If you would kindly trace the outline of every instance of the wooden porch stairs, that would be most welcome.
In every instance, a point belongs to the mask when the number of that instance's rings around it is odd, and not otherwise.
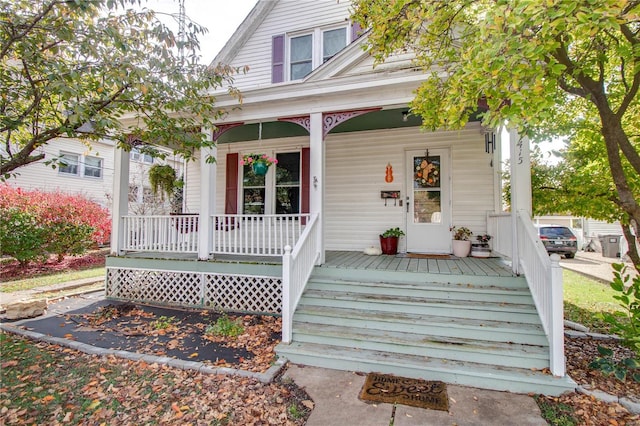
[[[475,387],[523,393],[533,392],[554,395],[573,390],[575,384],[569,377],[559,378],[541,371],[549,366],[548,343],[524,277],[492,277],[316,268],[294,315],[292,344],[279,344],[277,354],[295,363],[343,370],[387,373],[405,377],[422,378]]]

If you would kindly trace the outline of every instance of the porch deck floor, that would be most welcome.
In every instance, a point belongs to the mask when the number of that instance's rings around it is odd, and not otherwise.
[[[322,268],[335,268],[388,271],[411,272],[421,272],[435,274],[468,275],[481,276],[513,276],[512,267],[501,258],[475,258],[471,257],[463,258],[452,256],[448,258],[411,258],[404,254],[392,255],[368,256],[361,252],[341,251],[328,251]]]
[[[411,258],[405,254],[391,255],[369,256],[361,252],[349,251],[327,251],[325,261],[321,268],[332,268],[408,272],[421,272],[435,274],[466,275],[479,276],[514,276],[510,265],[503,259],[498,257],[486,258],[460,258],[453,256],[447,259],[443,258]],[[278,256],[218,255],[217,255],[209,262],[236,263],[241,264],[246,263],[272,265],[282,265],[282,258]],[[189,253],[161,253],[139,252],[137,253],[127,253],[125,257],[155,259],[190,260],[197,260],[197,255]]]

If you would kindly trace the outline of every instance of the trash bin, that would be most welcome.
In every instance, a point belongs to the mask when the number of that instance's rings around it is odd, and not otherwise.
[[[620,247],[621,235],[599,235],[599,241],[601,245],[602,249],[602,253],[603,257],[616,258],[620,257]]]

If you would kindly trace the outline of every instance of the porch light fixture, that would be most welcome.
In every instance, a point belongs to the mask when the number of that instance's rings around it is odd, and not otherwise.
[[[408,120],[409,111],[403,111],[402,114],[402,120],[403,122],[407,122]]]

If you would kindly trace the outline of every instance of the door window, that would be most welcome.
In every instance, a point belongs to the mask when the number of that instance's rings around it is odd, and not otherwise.
[[[413,180],[414,215],[413,220],[414,223],[439,223],[442,221],[441,190],[441,169],[440,156],[413,156],[413,171],[414,175]]]

